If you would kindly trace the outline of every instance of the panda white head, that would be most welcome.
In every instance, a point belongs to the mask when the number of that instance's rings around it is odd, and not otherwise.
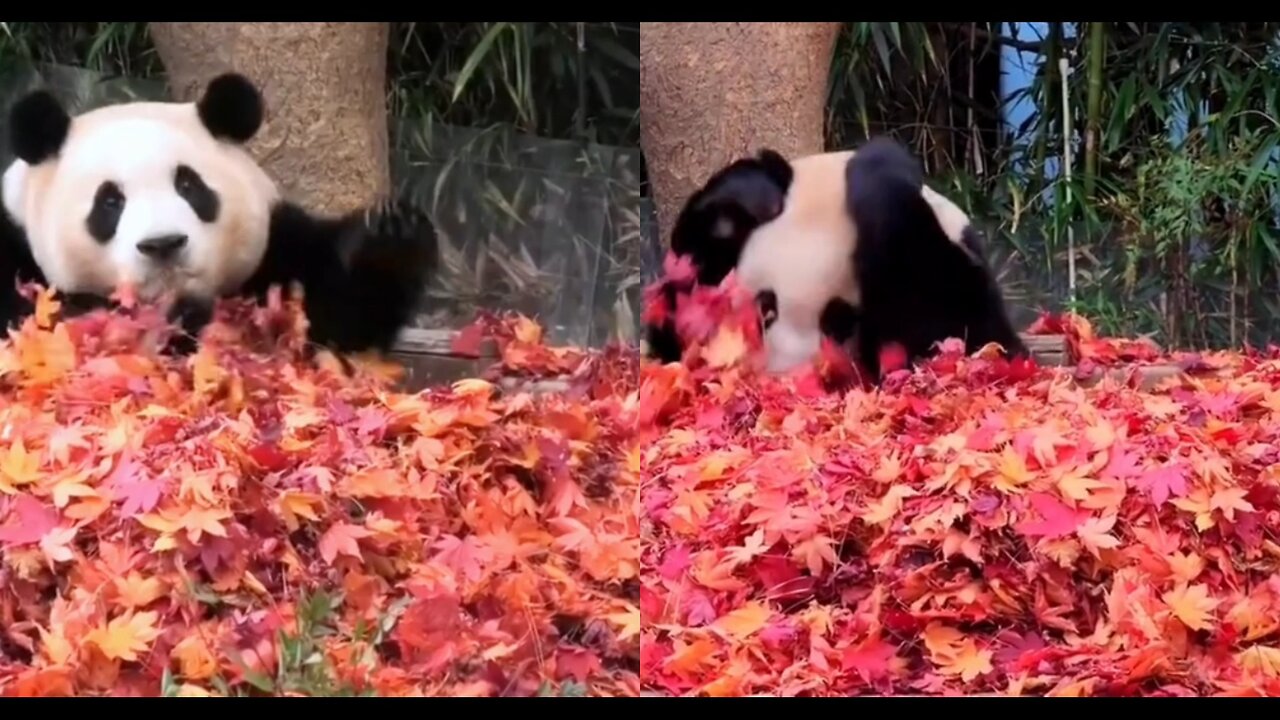
[[[255,135],[264,118],[261,95],[245,77],[228,73],[212,80],[197,103],[133,102],[104,107],[71,117],[51,94],[38,90],[17,101],[10,114],[10,143],[16,158],[3,175],[3,207],[25,233],[33,255],[51,285],[62,291],[107,294],[124,284],[133,285],[141,297],[152,298],[169,293],[195,299],[209,299],[239,286],[259,265],[267,246],[271,212],[279,197],[277,186],[242,145]]]

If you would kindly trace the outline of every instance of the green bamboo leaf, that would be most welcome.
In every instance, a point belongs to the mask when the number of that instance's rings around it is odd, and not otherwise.
[[[638,72],[640,68],[640,62],[638,56],[634,53],[608,37],[589,36],[589,47],[598,50],[604,55],[614,60],[626,68]]]
[[[1256,181],[1260,178],[1265,168],[1274,161],[1272,154],[1280,139],[1280,133],[1271,132],[1256,153],[1253,158],[1242,189],[1242,195],[1247,195]]]
[[[891,71],[891,54],[886,40],[882,31],[882,24],[877,23],[872,30],[872,36],[877,52],[880,58],[882,70],[886,75]]]
[[[501,33],[511,27],[513,23],[505,22],[500,22],[493,25],[480,40],[467,58],[455,81],[451,102],[456,102],[464,91],[471,77],[486,57],[497,38]]]
[[[903,46],[901,32],[900,23],[896,22],[886,23],[894,41],[894,45],[897,49],[901,50]]]

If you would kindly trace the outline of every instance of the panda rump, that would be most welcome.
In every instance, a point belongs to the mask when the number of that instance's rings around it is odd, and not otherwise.
[[[9,146],[16,158],[5,171],[0,233],[0,330],[12,327],[33,309],[17,289],[30,281],[51,287],[83,307],[108,304],[105,298],[124,280],[142,286],[147,294],[176,294],[173,314],[188,335],[176,350],[191,349],[218,296],[241,295],[263,298],[270,287],[302,286],[310,340],[339,351],[388,350],[415,312],[439,263],[436,230],[426,214],[406,201],[384,202],[335,217],[322,216],[281,197],[276,184],[242,146],[255,136],[264,121],[264,101],[256,86],[243,75],[229,73],[213,78],[198,101],[186,103],[133,102],[107,106],[71,117],[52,93],[39,89],[18,100],[9,111]],[[68,217],[70,208],[85,208],[86,215]]]
[[[754,158],[741,158],[712,176],[686,203],[672,230],[672,252],[693,258],[700,284],[714,284],[735,269],[742,284],[776,309],[777,317],[766,325],[766,342],[774,369],[784,369],[816,351],[821,335],[843,344],[855,338],[855,356],[872,377],[879,377],[879,352],[886,343],[901,343],[912,360],[930,354],[937,343],[949,337],[962,338],[971,353],[989,342],[998,342],[1008,356],[1027,352],[1007,317],[1000,290],[989,270],[975,229],[959,207],[924,184],[922,168],[904,147],[887,138],[874,138],[855,150],[815,154],[789,162],[773,150],[764,149]],[[681,346],[670,321],[647,328],[651,353],[670,363],[680,357]]]
[[[993,342],[998,344],[1006,357],[1026,355],[1028,351],[1010,322],[1001,292],[987,263],[976,231],[966,215],[956,205],[924,184],[922,168],[905,147],[884,136],[870,139],[849,158],[844,186],[857,234],[853,260],[861,301],[857,354],[866,371],[879,377],[879,352],[889,343],[901,343],[910,361],[932,354],[936,344],[948,338],[960,338],[970,354]]]

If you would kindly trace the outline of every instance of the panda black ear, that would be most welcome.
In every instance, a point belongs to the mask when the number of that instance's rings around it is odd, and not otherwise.
[[[47,90],[37,90],[25,96],[11,107],[9,137],[11,149],[16,156],[32,166],[58,154],[69,133],[72,119],[58,100]]]
[[[215,77],[208,85],[203,95],[197,103],[197,110],[202,123],[214,137],[244,144],[255,135],[261,126],[264,115],[263,99],[256,86],[246,76],[232,72]]]
[[[791,164],[779,153],[769,148],[763,148],[757,152],[757,158],[767,175],[782,189],[786,190],[791,184],[794,174]]]

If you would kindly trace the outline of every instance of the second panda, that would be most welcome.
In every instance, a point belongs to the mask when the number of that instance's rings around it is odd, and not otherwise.
[[[922,168],[906,148],[888,138],[878,136],[855,150],[817,154],[789,161],[767,148],[752,158],[741,158],[718,172],[688,200],[677,219],[671,238],[671,252],[693,259],[699,284],[715,285],[734,269],[741,284],[756,295],[765,312],[765,342],[770,372],[784,372],[812,359],[825,335],[841,344],[853,342],[855,359],[876,380],[880,375],[880,350],[889,343],[900,343],[912,362],[933,353],[936,343],[951,337],[961,338],[970,354],[991,342],[999,343],[1006,356],[1027,355],[1027,349],[1011,325],[1001,293],[987,265],[975,230],[963,210],[925,185]],[[670,321],[646,328],[651,354],[666,362],[679,360],[683,350]]]

